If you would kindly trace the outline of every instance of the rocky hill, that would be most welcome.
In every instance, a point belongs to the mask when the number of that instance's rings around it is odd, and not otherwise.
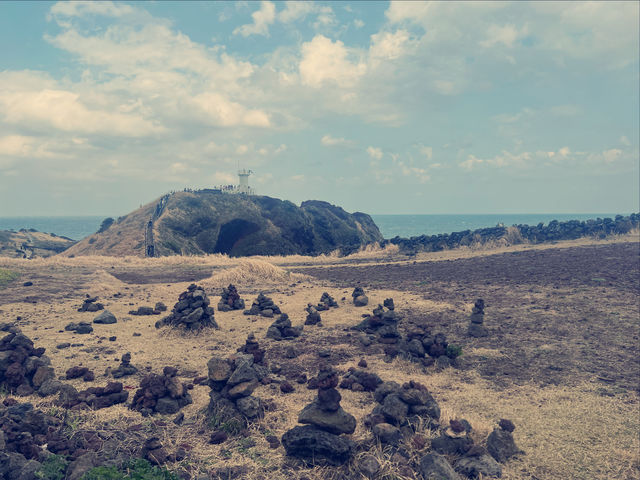
[[[229,195],[210,190],[192,192],[179,192],[164,196],[117,220],[103,231],[87,237],[66,251],[64,255],[151,255],[158,256],[221,253],[233,256],[305,254],[310,255],[326,253],[339,249],[347,254],[366,244],[383,241],[383,237],[370,216],[359,212],[349,214],[341,208],[322,201],[305,201],[299,207],[291,202],[264,196]]]
[[[48,257],[59,253],[65,250],[75,243],[75,241],[66,237],[56,235],[52,233],[45,233],[30,229],[22,229],[18,231],[0,230],[0,256],[16,258],[25,258]]]

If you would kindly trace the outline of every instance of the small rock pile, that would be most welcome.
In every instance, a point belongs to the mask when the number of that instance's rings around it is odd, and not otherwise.
[[[270,338],[277,341],[284,340],[289,340],[300,336],[303,329],[302,325],[293,328],[291,321],[286,313],[282,313],[268,329],[266,334],[266,338]]]
[[[323,292],[323,293],[318,304],[315,308],[319,311],[323,311],[328,310],[333,307],[338,308],[339,306],[336,300],[327,292]]]
[[[499,422],[499,427],[494,429],[487,439],[487,449],[489,454],[497,461],[501,463],[506,463],[507,460],[514,456],[525,453],[517,447],[513,438],[512,432],[515,430],[515,425],[509,419],[501,419]]]
[[[117,323],[117,319],[114,314],[113,314],[108,310],[105,309],[99,314],[94,318],[93,323],[96,324],[113,324]]]
[[[208,410],[208,414],[217,427],[224,425],[233,430],[240,430],[246,427],[247,421],[251,421],[261,417],[265,406],[260,398],[252,396],[253,391],[257,388],[260,383],[268,381],[268,372],[266,367],[254,363],[254,355],[238,354],[226,359],[219,357],[212,357],[208,362],[208,383],[211,389]],[[212,435],[212,443],[221,443],[214,439],[227,439],[219,430]]]
[[[270,318],[276,314],[280,314],[282,313],[279,307],[275,304],[271,298],[264,295],[265,294],[260,293],[257,298],[253,302],[251,308],[242,312],[246,315],[259,315]]]
[[[121,362],[119,366],[114,370],[111,373],[114,378],[120,378],[132,375],[138,372],[138,369],[134,366],[130,364],[131,360],[131,355],[128,351],[127,353],[123,354],[121,358]]]
[[[94,372],[87,367],[75,366],[70,368],[66,371],[65,378],[68,380],[79,378],[82,378],[86,382],[94,381],[95,377]]]
[[[80,322],[76,323],[72,322],[65,326],[64,331],[71,331],[77,334],[88,334],[93,332],[93,328],[90,323],[84,322]]]
[[[248,355],[252,355],[254,360],[254,364],[266,366],[266,363],[264,359],[265,350],[260,348],[259,344],[255,337],[255,333],[250,333],[247,338],[244,345],[236,350],[240,353]]]
[[[78,308],[78,312],[96,312],[100,310],[104,309],[104,304],[97,302],[98,297],[91,297],[87,294],[80,308]]]
[[[386,299],[383,305],[379,305],[373,311],[371,315],[367,315],[362,322],[353,328],[364,332],[368,334],[373,334],[377,336],[377,340],[381,343],[389,345],[398,343],[401,338],[398,328],[398,322],[404,317],[395,310],[393,299]]]
[[[147,306],[140,306],[135,310],[130,310],[128,313],[131,315],[138,316],[157,315],[161,314],[161,310],[159,310],[153,307]]]
[[[0,324],[0,332],[7,333],[0,340],[0,388],[19,395],[29,395],[37,391],[43,396],[51,394],[51,387],[55,381],[55,373],[50,360],[44,353],[46,348],[34,348],[33,342],[21,332],[19,328],[10,324]],[[44,384],[48,385],[43,389]]]
[[[57,404],[64,408],[69,408],[74,410],[91,408],[96,409],[107,408],[116,404],[123,403],[128,399],[128,392],[123,390],[123,384],[119,382],[110,382],[104,387],[91,387],[82,391],[77,391],[72,385],[65,385],[61,386]]]
[[[364,291],[362,287],[356,287],[352,293],[353,303],[356,307],[360,307],[365,306],[368,304],[368,297],[366,296]]]
[[[245,308],[245,302],[240,296],[236,288],[233,284],[229,284],[228,288],[223,288],[220,300],[217,307],[219,312],[225,312],[233,310],[241,310]]]
[[[364,391],[371,392],[375,391],[380,384],[384,382],[382,380],[376,373],[371,373],[351,367],[341,381],[339,385],[340,389],[348,389],[354,391]]]
[[[305,325],[316,325],[322,322],[321,316],[317,308],[310,303],[309,303],[305,309],[307,313],[306,319],[305,321]]]
[[[297,420],[305,426],[297,426],[285,433],[282,438],[282,443],[288,455],[299,458],[309,465],[340,465],[348,461],[353,453],[355,443],[341,434],[352,434],[356,427],[356,420],[354,416],[348,413],[340,406],[341,396],[336,387],[338,383],[338,374],[334,369],[328,366],[322,366],[318,375],[318,391],[316,399],[301,411]]]
[[[209,306],[209,300],[203,288],[191,283],[185,292],[181,293],[170,315],[160,320],[155,324],[156,328],[167,326],[183,328],[187,330],[196,331],[206,327],[215,328],[219,328],[214,318],[214,308]]]
[[[41,459],[42,447],[51,437],[48,433],[50,427],[58,427],[60,422],[55,418],[47,416],[42,412],[33,408],[31,403],[18,403],[11,399],[5,399],[6,406],[0,405],[0,478],[35,478],[34,469],[30,475],[19,476],[27,473],[27,460],[31,460],[39,466],[36,460]]]
[[[484,311],[485,305],[483,299],[477,299],[472,309],[472,313],[470,316],[470,323],[468,327],[467,333],[471,336],[477,338],[487,336],[489,332],[483,325],[484,321]]]
[[[439,333],[432,335],[426,327],[415,326],[407,332],[406,340],[399,353],[404,353],[404,356],[410,360],[421,363],[425,366],[436,364],[438,368],[444,368],[456,365],[456,359],[461,353],[461,348],[448,342],[445,334]]]
[[[144,377],[140,383],[140,387],[134,395],[130,408],[141,412],[144,417],[154,413],[165,414],[175,414],[183,407],[193,402],[190,393],[189,395],[187,385],[179,381],[177,377],[177,369],[169,366],[165,366],[162,375],[154,374],[150,374]]]
[[[439,426],[440,408],[438,404],[428,391],[426,387],[418,382],[410,381],[401,386],[395,382],[385,382],[379,385],[374,394],[374,398],[379,405],[375,406],[371,414],[366,417],[365,424],[372,429],[373,433],[381,442],[386,444],[397,445],[402,437],[402,428],[407,426],[411,429],[422,423],[432,428]]]

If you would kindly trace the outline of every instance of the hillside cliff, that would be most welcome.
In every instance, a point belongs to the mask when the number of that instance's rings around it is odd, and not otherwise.
[[[149,246],[153,245],[153,256],[190,255],[221,253],[232,256],[301,254],[312,255],[327,253],[339,249],[347,253],[369,243],[384,241],[370,215],[358,212],[351,214],[338,207],[322,201],[305,201],[299,207],[291,202],[264,196],[229,195],[206,190],[193,192],[179,192],[165,196],[119,219],[103,232],[90,235],[63,253],[63,255],[131,255],[144,256]]]

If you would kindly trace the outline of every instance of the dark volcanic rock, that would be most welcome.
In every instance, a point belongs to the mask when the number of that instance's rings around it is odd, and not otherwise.
[[[87,295],[78,311],[81,312],[87,311],[90,312],[95,312],[103,309],[104,307],[102,303],[97,302],[98,297],[91,297]]]
[[[303,326],[301,325],[297,327],[292,327],[291,321],[288,316],[289,315],[283,313],[279,317],[267,330],[266,337],[275,340],[289,340],[300,336]]]
[[[352,455],[355,447],[354,442],[349,439],[329,433],[311,425],[305,426],[297,426],[285,433],[282,438],[282,443],[287,454],[301,459],[310,465],[328,466],[338,466],[348,461]]]
[[[214,308],[209,306],[209,299],[203,288],[199,287],[192,283],[185,292],[181,293],[170,315],[155,323],[156,328],[167,326],[176,327],[191,331],[198,331],[204,328],[219,328],[214,318]]]
[[[188,392],[187,386],[176,377],[176,369],[171,367],[165,367],[163,371],[163,375],[150,374],[144,377],[140,383],[140,387],[136,392],[132,400],[130,408],[139,411],[144,415],[148,415],[153,413],[166,414],[175,414],[183,407],[192,403],[191,395]]]
[[[131,358],[131,354],[128,352],[121,357],[121,363],[116,369],[112,371],[112,376],[115,378],[121,378],[125,376],[129,376],[134,374],[138,372],[137,368],[130,364]]]
[[[253,302],[251,308],[242,312],[246,315],[260,315],[268,317],[273,317],[274,314],[280,314],[282,313],[277,305],[273,301],[270,297],[265,296],[264,294],[260,293],[257,298]]]
[[[130,310],[128,313],[131,315],[139,316],[154,315],[158,315],[162,312],[161,311],[149,306],[140,306],[135,310]]]
[[[94,318],[93,323],[96,324],[112,324],[117,323],[117,320],[115,316],[110,311],[106,310],[105,310],[99,314]]]
[[[424,480],[461,480],[461,477],[457,474],[444,456],[436,453],[430,452],[421,459],[420,463],[419,470]]]
[[[233,284],[229,284],[228,288],[223,288],[220,300],[217,307],[219,311],[225,312],[226,311],[237,310],[241,310],[245,308],[245,303],[238,293],[237,288]]]
[[[497,461],[504,464],[510,458],[524,452],[516,446],[512,433],[513,429],[515,428],[512,422],[508,420],[500,420],[500,428],[494,429],[487,439],[487,449],[489,454]]]

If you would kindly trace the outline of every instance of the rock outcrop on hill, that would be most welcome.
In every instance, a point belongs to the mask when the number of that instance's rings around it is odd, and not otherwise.
[[[322,201],[307,201],[298,206],[291,202],[264,196],[229,195],[210,190],[191,192],[177,192],[163,197],[115,221],[107,228],[82,240],[64,253],[64,255],[143,255],[164,256],[182,254],[192,255],[218,253],[234,256],[308,254],[328,253],[337,249],[349,254],[367,244],[383,241],[383,237],[372,219],[364,213],[348,213],[341,208]]]
[[[53,233],[47,233],[39,232],[33,229],[22,229],[18,231],[6,230],[0,230],[0,257],[26,258],[48,257],[62,252],[77,242],[64,236],[58,236]]]

